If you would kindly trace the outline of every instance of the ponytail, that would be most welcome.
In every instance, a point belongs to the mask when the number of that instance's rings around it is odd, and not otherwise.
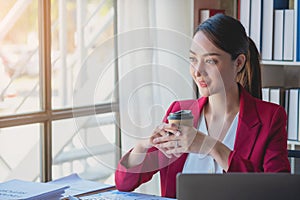
[[[249,49],[247,53],[247,59],[245,65],[241,71],[237,74],[237,82],[239,83],[253,96],[260,99],[262,98],[262,93],[261,88],[262,90],[261,75],[260,56],[255,44],[252,39],[248,36],[249,45]]]

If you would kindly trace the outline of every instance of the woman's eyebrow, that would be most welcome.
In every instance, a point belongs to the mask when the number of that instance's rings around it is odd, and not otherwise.
[[[203,57],[210,56],[221,56],[221,54],[217,53],[207,53],[202,55]]]
[[[190,53],[191,53],[195,55],[197,54],[191,50],[190,49]]]
[[[206,53],[202,55],[203,57],[210,56],[221,56],[221,54],[217,53],[212,53],[214,52],[210,53]],[[194,54],[195,55],[197,54],[193,51],[191,50],[190,49],[190,53]]]

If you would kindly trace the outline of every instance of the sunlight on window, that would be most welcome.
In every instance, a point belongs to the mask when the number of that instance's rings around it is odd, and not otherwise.
[[[77,123],[76,119],[61,120],[53,122],[53,177],[57,178],[65,176],[71,173],[78,173],[81,177],[85,177],[87,179],[100,180],[104,180],[113,174],[116,166],[116,151],[117,149],[115,141],[115,118],[114,114],[101,114],[101,115],[82,117],[79,120],[84,123]]]
[[[50,75],[44,73],[47,66],[40,66],[41,61],[40,50],[45,50],[49,41],[39,41],[39,35],[41,21],[38,21],[41,0],[0,0],[0,117],[3,121],[1,127],[12,126],[7,128],[0,128],[0,182],[13,178],[22,179],[32,181],[49,180],[51,172],[45,170],[41,174],[42,160],[45,166],[52,161],[42,153],[41,142],[41,135],[52,135],[52,149],[53,163],[52,167],[53,179],[75,172],[81,174],[84,178],[91,179],[103,180],[113,174],[116,161],[116,127],[115,114],[105,105],[97,109],[98,114],[92,113],[89,108],[79,108],[89,116],[78,118],[84,122],[77,123],[67,108],[85,105],[90,106],[106,103],[114,103],[115,67],[114,63],[107,68],[105,59],[114,55],[114,9],[113,0],[51,0],[51,27],[47,24],[43,28],[51,30],[51,84],[52,93],[50,98],[47,93],[42,91],[42,83],[46,82],[46,89],[49,85]],[[95,90],[93,102],[83,102],[76,106],[72,105],[73,101],[73,94],[77,84],[79,87],[86,85],[91,69],[95,69],[105,76]],[[55,109],[59,109],[59,121],[55,116]],[[43,99],[51,99],[52,107],[48,101],[43,103]],[[31,125],[22,126],[24,120]],[[44,9],[49,9],[47,4]],[[45,75],[47,81],[43,80]],[[46,179],[45,173],[49,175]],[[51,141],[46,141],[48,145]]]
[[[40,175],[39,165],[40,163],[40,152],[39,154],[40,146],[40,124],[33,124],[35,125],[17,126],[18,127],[2,128],[0,130],[0,178],[0,182],[10,179],[16,178],[25,180],[32,181],[36,180]]]
[[[0,0],[0,80],[0,115],[11,115],[21,113],[25,113],[40,110],[40,92],[38,46],[38,19],[37,0],[10,1]]]
[[[112,38],[114,33],[114,13],[113,0],[100,1],[98,0],[80,1],[80,5],[77,5],[78,1],[73,0],[69,1],[53,1],[52,10],[52,72],[52,90],[53,104],[54,108],[60,108],[71,107],[73,95],[76,88],[84,85],[92,78],[88,76],[91,70],[99,72],[99,78],[102,73],[106,72],[108,67],[105,58],[112,57],[114,50],[114,42]],[[105,87],[102,86],[106,91],[101,93],[101,98],[97,98],[93,104],[98,104],[106,102],[111,102],[111,97],[114,87],[114,74],[113,65],[111,70],[106,74]],[[74,106],[92,105],[88,102],[82,102],[82,104]]]

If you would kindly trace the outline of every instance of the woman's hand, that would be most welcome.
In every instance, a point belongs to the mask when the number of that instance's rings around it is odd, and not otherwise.
[[[158,126],[154,129],[152,134],[149,138],[142,140],[141,139],[139,143],[143,148],[147,149],[152,148],[150,147],[154,146],[153,140],[156,138],[163,137],[163,136],[167,136],[168,133],[164,130],[164,128],[166,124],[164,123]]]
[[[162,124],[158,126],[154,129],[152,134],[149,138],[145,139],[139,141],[134,149],[134,152],[137,153],[143,153],[147,152],[147,150],[153,146],[154,146],[160,150],[168,157],[169,157],[170,159],[171,155],[167,155],[166,152],[169,149],[165,148],[160,148],[154,145],[157,145],[153,143],[153,139],[154,140],[157,138],[164,138],[169,137],[170,133],[165,129],[169,127],[169,125],[165,123],[162,123]]]
[[[186,126],[181,126],[179,127],[175,124],[168,124],[164,123],[155,128],[150,138],[141,141],[134,147],[129,156],[127,162],[123,164],[128,167],[132,167],[142,163],[146,155],[147,150],[153,146],[160,150],[166,157],[171,158],[174,154],[174,156],[178,157],[184,153],[190,153],[209,154],[222,166],[225,171],[228,169],[228,165],[227,161],[230,153],[230,149],[216,139],[206,135],[192,127]]]
[[[206,135],[197,130],[193,127],[185,126],[180,126],[180,128],[175,124],[167,124],[163,127],[164,131],[174,133],[167,137],[157,137],[153,139],[154,146],[165,151],[163,152],[168,155],[172,155],[173,154],[177,156],[183,153],[194,153],[209,154],[214,146],[216,144],[217,140]]]
[[[130,153],[128,158],[127,163],[122,163],[129,168],[138,165],[143,162],[144,159],[149,148],[150,148],[153,146],[154,146],[153,140],[157,138],[162,138],[167,136],[168,135],[164,128],[164,126],[167,124],[161,124],[155,129],[154,129],[152,134],[150,138],[144,139],[139,141],[135,146]],[[161,151],[168,157],[170,158],[171,156],[165,153],[167,149],[163,149],[157,148]]]
[[[153,132],[151,137],[149,139],[147,145],[151,147],[152,146],[154,146],[162,152],[166,157],[170,158],[172,157],[172,153],[170,154],[165,153],[171,148],[165,147],[160,147],[156,145],[157,144],[153,142],[158,138],[168,140],[172,138],[173,132],[168,131],[167,129],[170,127],[176,128],[176,125],[174,124],[172,125],[164,123],[160,125],[153,131]],[[173,154],[177,156],[179,155]]]
[[[183,153],[191,153],[208,154],[213,157],[222,168],[226,171],[228,170],[228,160],[231,150],[225,145],[217,139],[210,136],[206,135],[192,127],[186,126],[182,126],[178,127],[177,125],[173,124],[166,124],[164,127],[164,131],[174,133],[167,137],[157,137],[153,139],[154,146],[158,148],[170,157],[172,154],[178,157]]]

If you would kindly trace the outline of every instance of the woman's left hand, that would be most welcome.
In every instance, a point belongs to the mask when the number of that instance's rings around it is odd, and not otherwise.
[[[173,124],[169,124],[165,126],[165,130],[172,133],[169,137],[159,137],[153,140],[153,144],[154,143],[156,147],[163,149],[167,149],[165,153],[171,155],[169,154],[173,154],[177,156],[181,155],[183,153],[196,153],[207,154],[210,152],[216,141],[210,137],[197,130],[193,127],[186,126],[182,126],[178,127],[177,125]]]

